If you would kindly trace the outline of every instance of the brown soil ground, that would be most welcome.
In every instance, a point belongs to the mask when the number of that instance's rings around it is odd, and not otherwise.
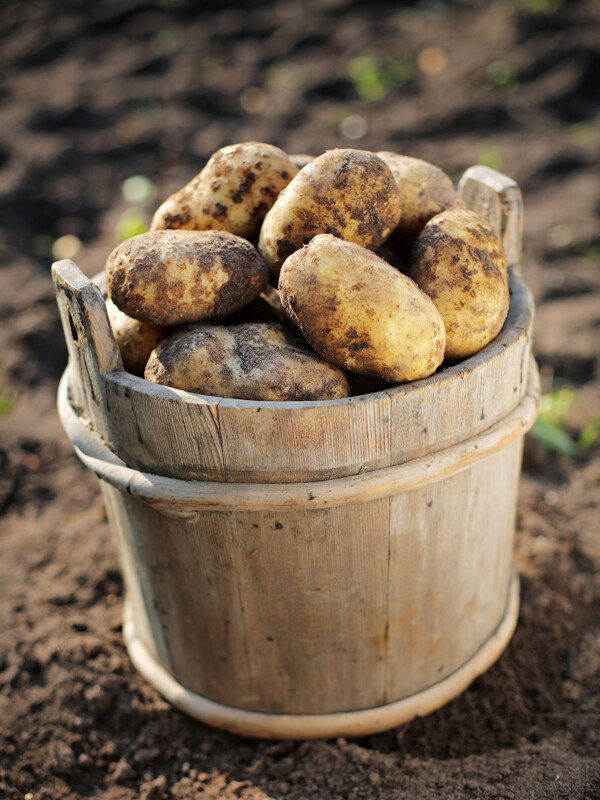
[[[600,241],[598,237],[600,121],[597,99],[600,64],[600,13],[594,0],[383,4],[346,0],[263,3],[207,2],[100,0],[96,2],[6,1],[0,10],[0,262],[0,755],[0,796],[8,798],[100,798],[107,800],[178,798],[368,798],[600,799],[600,446],[597,442],[568,458],[528,435],[518,514],[517,565],[522,577],[522,609],[517,633],[500,661],[446,708],[392,731],[354,741],[272,742],[249,740],[209,729],[172,710],[131,668],[120,634],[123,587],[96,481],[77,461],[55,415],[55,392],[67,357],[49,278],[50,244],[66,233],[84,241],[77,259],[89,276],[99,270],[114,244],[114,230],[128,204],[121,195],[122,180],[137,173],[155,181],[160,199],[195,174],[212,152],[226,143],[248,140],[271,141],[291,152],[315,153],[346,144],[339,122],[352,114],[359,148],[392,150],[432,160],[456,179],[466,167],[481,160],[517,178],[526,198],[525,273],[537,301],[535,351],[546,383],[573,388],[575,398],[562,424],[574,439],[600,414]],[[350,79],[345,65],[359,55],[379,59],[379,72],[366,70]],[[442,49],[447,63],[431,74],[441,60],[418,55],[431,45]]]

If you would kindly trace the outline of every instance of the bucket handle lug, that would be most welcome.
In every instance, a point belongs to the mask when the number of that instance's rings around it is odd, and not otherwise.
[[[458,191],[469,209],[473,210],[489,222],[500,238],[506,254],[508,268],[520,275],[522,263],[523,211],[522,195],[518,184],[511,178],[491,168],[479,165],[470,167],[463,174],[458,185]]]
[[[72,404],[79,408],[94,430],[114,449],[115,441],[107,400],[104,377],[107,373],[123,370],[122,359],[108,319],[104,300],[98,287],[84,275],[73,261],[65,259],[52,264],[52,274],[58,306],[72,369],[70,391]]]

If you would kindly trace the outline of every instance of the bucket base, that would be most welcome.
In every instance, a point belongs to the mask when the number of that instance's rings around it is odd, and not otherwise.
[[[423,716],[435,710],[464,691],[474,679],[488,669],[498,658],[508,643],[515,629],[519,611],[519,578],[514,574],[511,583],[505,613],[497,629],[464,665],[441,681],[415,694],[384,706],[355,711],[319,714],[273,714],[245,710],[214,702],[184,687],[157,661],[137,635],[130,602],[126,599],[124,609],[123,635],[128,653],[138,672],[170,703],[185,713],[207,724],[238,734],[257,737],[285,739],[326,738],[339,736],[350,737],[376,733],[405,723],[418,716]]]

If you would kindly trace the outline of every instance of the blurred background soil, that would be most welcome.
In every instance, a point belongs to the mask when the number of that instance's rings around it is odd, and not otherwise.
[[[365,3],[355,0],[255,2],[104,0],[95,2],[5,1],[0,10],[0,665],[0,796],[12,799],[101,797],[105,800],[187,798],[412,798],[600,798],[600,373],[599,109],[600,11],[594,0],[498,0],[494,2]],[[214,149],[246,139],[275,143],[292,153],[317,153],[336,145],[391,150],[431,160],[457,180],[468,165],[482,162],[516,178],[525,195],[525,274],[537,302],[535,350],[545,382],[541,422],[527,438],[517,524],[517,564],[522,577],[522,610],[516,635],[499,662],[457,699],[432,715],[392,731],[353,741],[280,742],[252,741],[209,729],[172,710],[135,673],[124,651],[120,630],[123,588],[95,478],[78,463],[56,417],[54,394],[67,357],[48,271],[53,257],[73,256],[89,276],[98,271],[117,241],[142,230],[156,204],[198,172]]]

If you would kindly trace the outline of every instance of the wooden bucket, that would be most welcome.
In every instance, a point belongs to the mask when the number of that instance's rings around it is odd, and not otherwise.
[[[518,613],[518,582],[514,572],[512,550],[523,435],[535,419],[539,395],[536,366],[529,355],[533,302],[518,273],[521,240],[519,188],[508,178],[480,167],[468,169],[459,185],[469,206],[484,214],[502,235],[511,268],[511,309],[501,335],[480,353],[427,379],[364,396],[321,402],[257,402],[210,397],[159,386],[124,372],[99,288],[67,260],[52,266],[70,360],[59,390],[60,417],[80,459],[99,476],[127,587],[123,634],[131,659],[142,675],[175,706],[207,723],[246,735],[285,738],[369,734],[430,712],[455,696],[496,660],[513,633]]]

